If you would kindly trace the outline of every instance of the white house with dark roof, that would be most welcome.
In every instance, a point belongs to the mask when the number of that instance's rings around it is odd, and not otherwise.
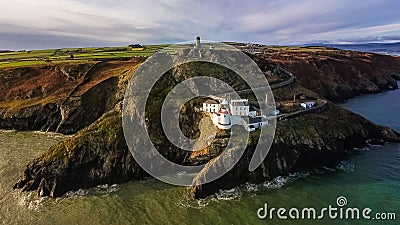
[[[206,100],[203,104],[203,111],[211,114],[212,121],[214,125],[221,129],[231,129],[232,125],[240,125],[244,126],[247,131],[253,131],[264,126],[268,125],[268,119],[264,116],[257,116],[257,111],[250,111],[249,103],[247,99],[241,99],[228,101],[222,98],[217,101],[213,99]]]
[[[232,116],[249,116],[250,106],[249,108],[248,100],[246,99],[240,99],[236,100],[231,100],[230,104],[230,108]]]
[[[210,100],[206,100],[203,104],[203,111],[206,112],[212,113],[216,113],[218,112],[220,108],[220,104],[216,101],[212,99],[208,99]]]

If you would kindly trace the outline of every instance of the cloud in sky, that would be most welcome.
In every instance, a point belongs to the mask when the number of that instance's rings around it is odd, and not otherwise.
[[[330,0],[321,1],[317,0],[254,0],[250,1],[236,0],[223,0],[219,1],[203,0],[154,0],[150,1],[126,0],[15,0],[0,0],[0,49],[23,49],[114,45],[124,45],[132,43],[172,43],[190,40],[199,35],[208,40],[225,41],[255,42],[269,44],[296,44],[320,41],[333,42],[398,41],[400,34],[400,15],[397,11],[400,7],[400,2],[396,0],[368,0],[364,1]]]

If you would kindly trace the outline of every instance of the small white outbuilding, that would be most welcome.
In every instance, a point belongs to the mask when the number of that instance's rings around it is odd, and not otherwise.
[[[314,101],[310,101],[308,102],[304,102],[300,104],[303,109],[308,109],[312,108],[316,106],[316,102]]]
[[[206,100],[203,104],[203,111],[206,112],[213,113],[217,113],[219,111],[220,107],[218,102],[214,100],[210,99],[208,100]]]

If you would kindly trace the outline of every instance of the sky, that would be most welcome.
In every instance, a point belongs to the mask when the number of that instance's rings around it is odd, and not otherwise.
[[[395,42],[400,40],[400,1],[394,0],[238,0],[117,0],[0,0],[0,49],[10,49],[14,50],[71,47],[115,46],[138,43],[143,44],[176,43],[192,40],[198,35],[207,40],[220,41],[229,41],[284,45],[314,43],[354,43],[377,42]]]

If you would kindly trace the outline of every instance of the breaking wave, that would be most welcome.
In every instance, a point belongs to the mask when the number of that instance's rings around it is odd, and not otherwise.
[[[337,170],[339,170],[347,172],[354,172],[355,168],[355,165],[352,163],[348,161],[342,161],[336,166]]]

